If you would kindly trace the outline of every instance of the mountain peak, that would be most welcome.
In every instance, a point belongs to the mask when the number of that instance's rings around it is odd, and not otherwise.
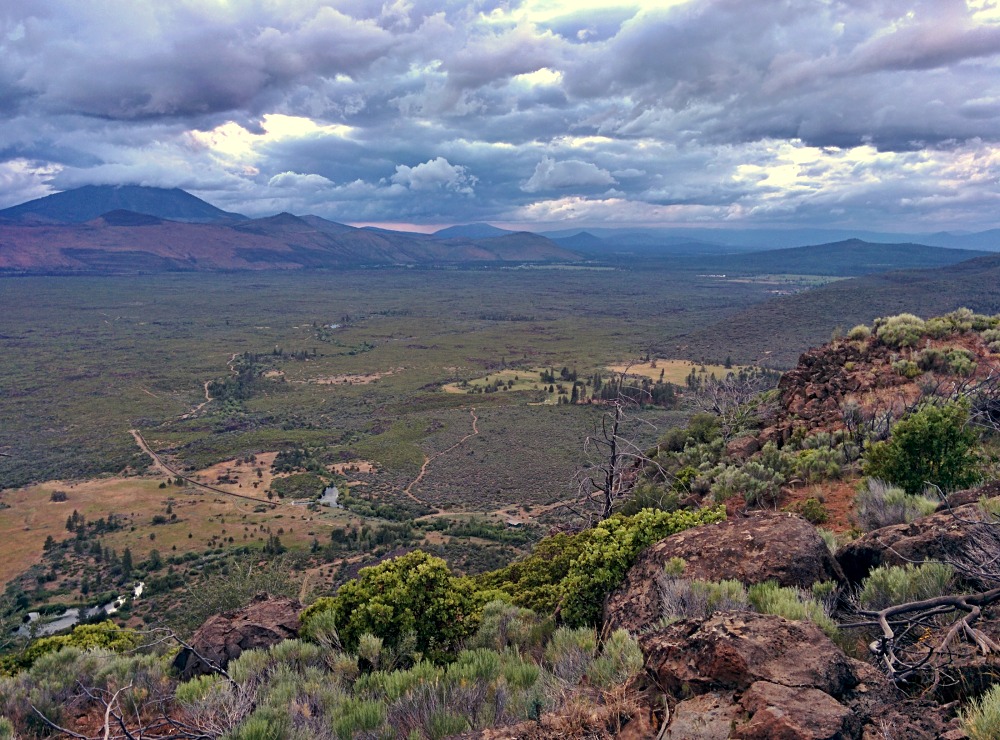
[[[24,203],[0,211],[0,219],[18,223],[59,224],[85,223],[115,211],[126,211],[173,221],[193,223],[208,223],[246,219],[241,215],[224,211],[178,188],[163,188],[134,185],[85,185]]]

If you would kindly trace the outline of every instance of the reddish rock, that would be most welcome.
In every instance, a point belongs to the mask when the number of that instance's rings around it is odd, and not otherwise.
[[[724,693],[711,692],[678,703],[670,713],[670,722],[663,736],[664,740],[728,740],[731,736],[732,729],[743,717],[743,710],[735,700],[732,692]]]
[[[638,640],[647,659],[647,669],[655,676],[658,687],[676,696],[683,691],[699,694],[722,689],[743,691],[760,680],[791,687],[805,687],[817,689],[836,698],[842,696],[863,681],[879,680],[871,667],[850,659],[816,626],[808,622],[794,622],[776,616],[745,612],[721,612],[704,621],[682,620],[663,629],[639,635]]]
[[[296,638],[300,625],[298,616],[303,607],[297,600],[260,594],[251,603],[239,610],[210,617],[195,633],[188,646],[179,653],[173,664],[185,681],[195,676],[213,672],[209,662],[223,668],[247,650],[265,648],[287,639]]]
[[[968,565],[974,569],[995,557],[996,539],[985,545],[989,552],[983,551],[983,543],[974,535],[991,532],[996,536],[1000,533],[984,525],[969,524],[980,514],[976,504],[969,504],[922,517],[909,524],[894,525],[874,530],[840,548],[835,555],[847,579],[853,583],[860,583],[874,568],[885,565],[899,566],[909,563],[928,561],[945,561]],[[969,577],[967,585],[972,588],[991,588],[998,584]]]
[[[760,442],[756,436],[738,438],[729,442],[726,449],[727,456],[736,460],[745,460],[755,453],[760,450],[761,446]]]
[[[774,580],[781,585],[808,588],[817,581],[845,581],[840,568],[813,526],[799,516],[786,513],[767,512],[744,518],[693,528],[671,536],[655,544],[642,553],[617,590],[610,595],[605,610],[605,617],[610,626],[637,632],[658,620],[661,615],[659,584],[666,563],[677,556],[686,562],[684,577],[693,579],[714,580],[735,579],[751,584]]]
[[[749,722],[736,727],[731,737],[741,740],[839,740],[859,737],[861,724],[857,716],[849,709],[822,691],[810,688],[789,687],[765,681],[757,681],[743,695],[739,703],[751,716]]]

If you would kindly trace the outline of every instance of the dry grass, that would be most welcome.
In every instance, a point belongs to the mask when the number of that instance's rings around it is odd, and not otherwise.
[[[191,486],[159,488],[162,478],[104,478],[79,482],[51,481],[23,488],[3,491],[0,497],[10,508],[0,509],[0,541],[4,542],[4,557],[0,559],[0,587],[42,559],[44,540],[50,535],[58,542],[71,536],[65,527],[66,520],[75,509],[91,521],[114,514],[126,518],[126,528],[102,537],[103,543],[120,551],[128,547],[138,559],[144,557],[154,548],[163,553],[199,551],[226,543],[233,536],[233,546],[264,543],[270,533],[278,534],[285,545],[307,547],[315,536],[322,542],[328,541],[331,529],[353,519],[349,513],[324,507],[314,513],[303,506],[279,501],[275,507],[260,511],[254,502],[225,496]],[[224,463],[199,472],[194,476],[214,484],[220,472],[238,468],[234,463]],[[169,503],[178,520],[168,524],[152,525],[153,515],[164,515]],[[68,500],[59,504],[49,501],[53,490],[66,491]],[[219,488],[231,488],[239,492],[238,484],[223,484]],[[240,475],[254,475],[252,465]]]
[[[404,368],[398,367],[386,371],[361,374],[345,374],[329,376],[324,376],[306,379],[304,382],[313,384],[324,385],[365,385],[376,382],[381,379],[401,372]],[[291,381],[294,382],[303,382],[301,381]]]
[[[624,363],[608,366],[608,370],[614,373],[621,373],[627,370],[629,376],[647,377],[653,380],[659,380],[662,372],[664,381],[683,386],[693,368],[700,376],[703,367],[705,378],[713,374],[720,379],[724,378],[728,372],[737,372],[745,367],[734,365],[729,368],[719,365],[704,365],[685,360],[677,360],[657,358],[648,363],[637,363],[630,365]]]

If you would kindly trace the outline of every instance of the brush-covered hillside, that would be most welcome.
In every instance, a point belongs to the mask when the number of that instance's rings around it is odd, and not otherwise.
[[[908,312],[926,316],[939,315],[963,306],[984,314],[1000,312],[1000,295],[996,288],[1000,281],[1000,257],[986,256],[932,269],[903,270],[836,281],[808,291],[767,300],[710,327],[689,334],[675,351],[681,351],[692,357],[707,358],[730,355],[738,362],[753,362],[783,369],[793,366],[803,346],[819,344],[830,339],[832,326],[839,326],[844,330],[861,323],[871,323],[874,318]]]
[[[139,625],[124,602],[119,612],[61,634],[32,639],[30,627],[6,638],[0,700],[0,737],[439,738],[675,737],[680,738],[989,738],[1000,732],[1000,667],[995,646],[1000,638],[1000,500],[996,477],[1000,405],[1000,317],[959,310],[927,321],[906,313],[855,327],[843,339],[807,352],[774,388],[761,373],[743,372],[701,382],[691,401],[701,411],[640,454],[624,455],[631,402],[622,398],[607,403],[604,443],[577,502],[578,526],[549,534],[520,560],[473,576],[452,572],[444,561],[417,549],[393,554],[326,594],[309,590],[310,572],[325,565],[305,555],[290,561],[273,540],[249,562],[215,559],[190,570],[181,562],[118,563],[119,573],[169,591],[171,575],[188,610],[207,617],[199,627],[170,626],[153,614]],[[75,550],[90,552],[86,537],[48,545],[53,570]],[[9,624],[20,619],[24,600],[9,590],[3,613]]]

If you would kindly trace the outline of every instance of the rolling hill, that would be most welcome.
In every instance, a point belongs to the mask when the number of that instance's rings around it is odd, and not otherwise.
[[[950,265],[985,255],[987,252],[927,246],[913,243],[895,244],[871,243],[856,238],[833,243],[730,255],[714,258],[711,263],[713,270],[729,273],[762,274],[789,274],[843,276],[856,276],[902,269],[920,269]]]

